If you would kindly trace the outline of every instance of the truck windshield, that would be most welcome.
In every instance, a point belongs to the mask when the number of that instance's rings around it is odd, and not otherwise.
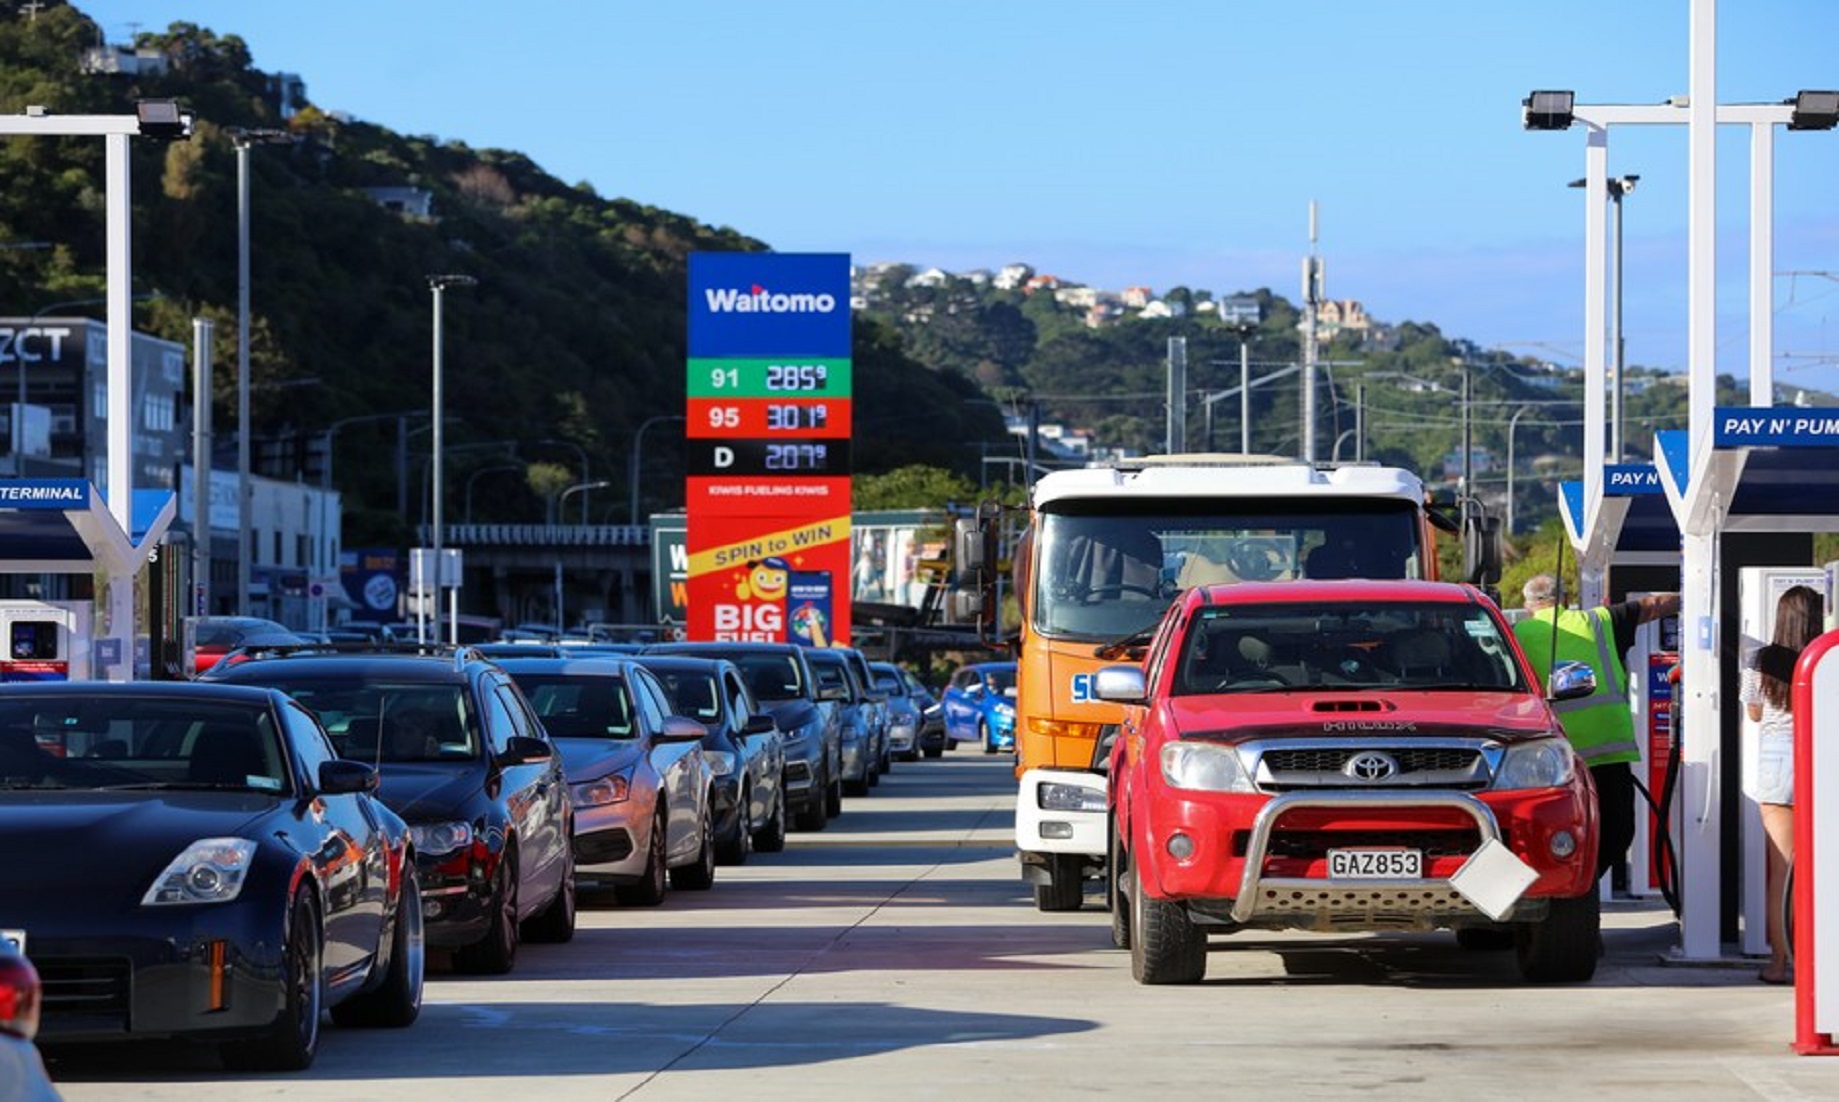
[[[1342,604],[1314,600],[1292,604],[1212,605],[1196,613],[1179,648],[1175,695],[1282,691],[1288,689],[1388,689],[1525,692],[1527,688],[1502,622],[1481,605],[1445,601]]]
[[[1036,571],[1031,609],[1033,630],[1048,637],[1100,640],[1119,637],[1155,624],[1175,592],[1197,585],[1223,582],[1315,578],[1417,579],[1425,576],[1417,506],[1401,500],[1352,501],[1344,498],[1328,503],[1205,499],[1193,501],[1068,501],[1038,519]]]

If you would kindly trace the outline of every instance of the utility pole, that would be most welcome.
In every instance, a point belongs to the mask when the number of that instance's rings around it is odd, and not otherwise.
[[[1186,452],[1185,405],[1187,362],[1185,337],[1170,337],[1168,341],[1166,453],[1172,455]]]
[[[1315,440],[1316,406],[1315,380],[1317,363],[1317,313],[1323,282],[1322,262],[1316,254],[1318,232],[1316,202],[1311,200],[1309,206],[1309,229],[1310,251],[1303,264],[1303,294],[1304,306],[1303,329],[1303,393],[1301,435],[1303,460],[1313,463],[1316,457]]]

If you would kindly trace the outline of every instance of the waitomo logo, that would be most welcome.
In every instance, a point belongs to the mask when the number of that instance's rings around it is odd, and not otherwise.
[[[720,289],[710,288],[705,290],[709,310],[714,313],[803,314],[834,313],[837,304],[835,296],[827,293],[774,293],[755,283],[748,292],[736,288]]]

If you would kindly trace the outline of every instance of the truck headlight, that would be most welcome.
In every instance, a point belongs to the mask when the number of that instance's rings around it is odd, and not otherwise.
[[[703,754],[710,767],[712,776],[720,777],[729,775],[734,772],[736,763],[736,756],[732,753],[725,751],[712,751],[704,749]]]
[[[1161,750],[1161,764],[1164,781],[1173,787],[1206,791],[1252,793],[1257,791],[1233,747],[1210,742],[1185,740],[1167,743]]]
[[[1574,756],[1568,744],[1560,738],[1543,738],[1507,747],[1493,786],[1497,790],[1518,790],[1557,787],[1566,784],[1573,778]]]
[[[1055,783],[1041,783],[1037,789],[1037,801],[1041,810],[1059,812],[1105,812],[1107,808],[1107,799],[1104,791],[1078,785]]]

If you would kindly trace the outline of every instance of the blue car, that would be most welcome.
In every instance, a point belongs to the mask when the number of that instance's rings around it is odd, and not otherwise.
[[[1015,705],[1017,664],[1014,660],[971,664],[959,668],[952,677],[943,695],[944,721],[947,741],[954,745],[961,742],[978,742],[986,754],[1015,750]]]

